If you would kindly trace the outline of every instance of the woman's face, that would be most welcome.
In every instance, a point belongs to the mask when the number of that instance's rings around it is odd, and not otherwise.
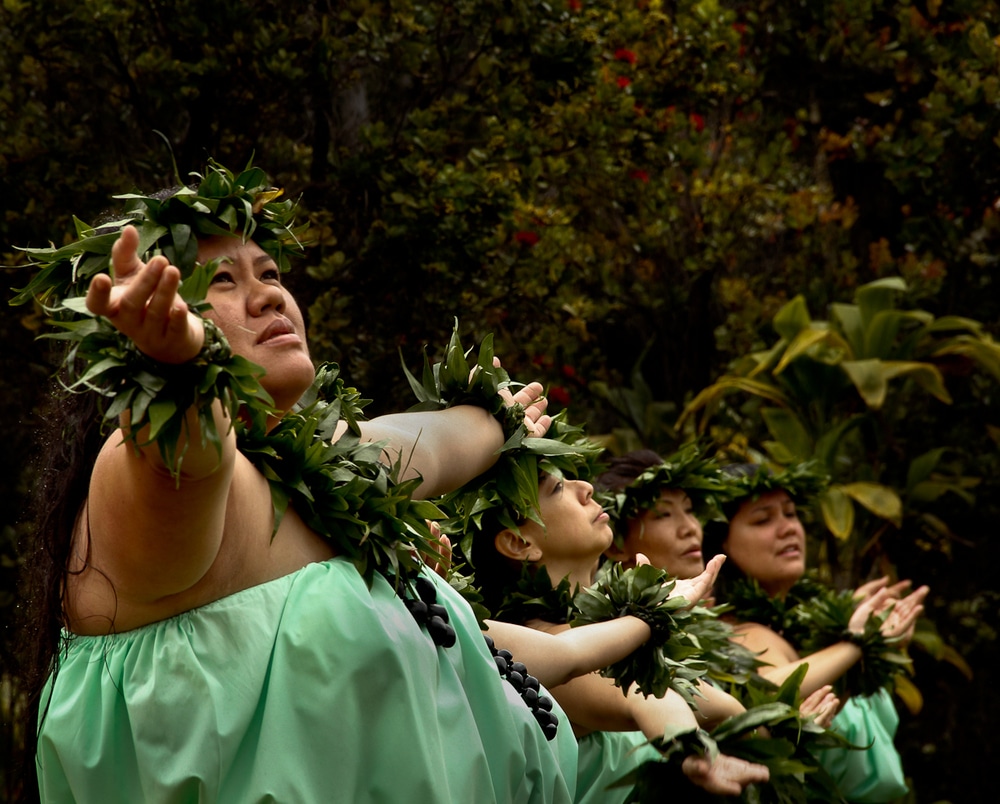
[[[762,495],[759,499],[745,502],[731,520],[723,550],[731,560],[749,577],[755,578],[770,595],[784,595],[805,572],[805,535],[803,526],[797,514],[795,504],[786,491],[776,490]]]
[[[703,533],[701,524],[694,515],[692,501],[684,491],[677,489],[667,489],[662,491],[657,505],[629,521],[624,550],[633,560],[638,553],[646,555],[652,565],[666,570],[681,579],[693,578],[704,570],[702,547]]]
[[[198,257],[200,262],[222,258],[206,296],[213,308],[207,315],[220,326],[235,353],[262,366],[267,371],[261,383],[281,410],[289,410],[313,381],[315,372],[307,347],[304,321],[298,305],[281,283],[279,270],[272,258],[252,241],[243,242],[239,237],[217,236],[199,241]]]
[[[563,480],[551,475],[544,475],[539,484],[539,512],[545,528],[532,521],[520,526],[521,534],[541,555],[537,562],[547,566],[552,580],[557,581],[567,575],[578,576],[592,572],[596,567],[601,555],[612,542],[612,533],[608,515],[593,497],[593,486],[588,482],[577,480]]]

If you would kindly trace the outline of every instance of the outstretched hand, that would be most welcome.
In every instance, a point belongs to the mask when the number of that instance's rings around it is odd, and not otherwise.
[[[682,770],[691,782],[709,792],[717,795],[738,796],[748,784],[763,783],[769,780],[769,771],[767,767],[721,753],[712,761],[705,757],[687,756],[682,763]]]
[[[126,226],[112,248],[111,259],[114,275],[98,274],[92,279],[85,302],[90,312],[107,318],[118,330],[131,339],[143,353],[158,361],[177,364],[190,360],[198,354],[204,343],[204,326],[198,318],[190,313],[187,305],[178,293],[181,277],[180,271],[163,256],[155,256],[144,264],[138,255],[139,234],[133,226]]]
[[[838,710],[840,703],[839,699],[832,691],[832,685],[826,685],[818,689],[801,701],[799,708],[800,715],[813,716],[813,722],[824,728],[829,728]]]
[[[671,597],[682,596],[693,605],[704,599],[709,597],[720,570],[726,559],[725,555],[720,554],[715,556],[709,561],[701,574],[691,579],[680,579],[676,581]]]
[[[900,600],[893,600],[893,593],[898,594],[899,583],[891,587],[883,587],[869,597],[861,601],[850,618],[848,629],[856,633],[863,633],[867,619],[891,607],[880,629],[885,638],[903,638],[907,640],[912,636],[916,621],[924,610],[923,602],[929,592],[929,587],[924,585]]]

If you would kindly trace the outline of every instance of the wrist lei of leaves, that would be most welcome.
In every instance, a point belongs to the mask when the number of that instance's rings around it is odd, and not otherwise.
[[[848,641],[862,649],[862,658],[849,669],[836,686],[839,693],[873,695],[883,688],[892,689],[895,677],[910,668],[910,659],[896,648],[899,639],[887,639],[879,630],[885,615],[869,617],[862,634],[849,632],[848,624],[857,604],[850,590],[838,592],[810,578],[805,578],[796,584],[783,600],[772,598],[752,579],[741,579],[733,584],[727,602],[739,620],[759,623],[784,636],[803,657],[841,641]]]
[[[479,348],[478,357],[471,366],[468,359],[472,350],[463,350],[458,335],[458,323],[457,318],[442,362],[431,365],[425,352],[422,377],[419,382],[403,363],[403,369],[411,388],[419,401],[409,409],[413,411],[443,409],[461,405],[472,405],[484,408],[502,425],[504,442],[501,451],[517,449],[527,434],[524,424],[525,408],[517,403],[508,406],[499,392],[510,387],[511,381],[505,369],[493,365],[493,334],[486,336]]]
[[[694,706],[697,682],[708,670],[700,643],[687,629],[694,615],[686,609],[691,605],[685,598],[671,594],[676,583],[664,571],[648,564],[624,570],[619,562],[609,562],[600,571],[594,584],[580,591],[573,601],[577,614],[570,624],[575,626],[606,621],[629,615],[637,617],[650,625],[652,638],[629,656],[601,671],[602,675],[613,679],[626,695],[633,683],[644,694],[661,697],[672,688]]]

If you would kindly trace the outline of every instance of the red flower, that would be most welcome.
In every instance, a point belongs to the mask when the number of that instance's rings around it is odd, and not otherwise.
[[[515,242],[532,247],[538,243],[540,238],[536,232],[528,230],[521,230],[514,233],[513,238]]]
[[[698,133],[703,131],[705,127],[705,120],[703,116],[697,113],[692,112],[689,116],[690,123]]]
[[[630,65],[634,65],[637,59],[636,54],[632,51],[624,48],[620,48],[615,51],[614,56],[616,60],[628,62]]]
[[[575,378],[577,376],[575,368],[571,365],[567,364],[564,364],[561,369],[562,373],[565,377],[571,378]]]
[[[635,169],[629,172],[629,177],[635,179],[644,183],[649,183],[650,179],[650,175],[647,171],[640,169]]]
[[[617,82],[618,86],[623,89],[629,86],[632,82],[630,78],[626,76],[617,76]]]
[[[551,401],[564,407],[569,405],[571,400],[568,391],[561,386],[552,386],[548,389],[547,398]]]
[[[568,8],[572,11],[580,11],[582,8],[582,4],[581,0],[568,0]]]

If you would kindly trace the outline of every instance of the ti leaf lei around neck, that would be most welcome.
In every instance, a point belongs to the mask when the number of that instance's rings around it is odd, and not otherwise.
[[[146,357],[106,319],[88,312],[85,303],[86,290],[95,274],[110,271],[111,248],[127,224],[139,230],[139,254],[144,261],[161,253],[182,271],[181,295],[194,313],[201,315],[210,307],[204,298],[219,261],[197,264],[198,238],[221,234],[252,239],[285,271],[291,255],[302,255],[305,227],[293,224],[295,204],[269,183],[263,171],[250,165],[238,174],[212,160],[203,174],[193,173],[194,184],[155,195],[122,194],[126,208],[121,218],[96,228],[76,220],[77,240],[60,248],[23,248],[39,270],[10,303],[40,302],[58,332],[41,336],[67,341],[63,383],[70,392],[93,392],[108,400],[103,412],[107,427],[117,427],[122,413],[130,416],[129,438],[148,427],[148,444],[154,443],[178,483],[185,451],[176,447],[187,430],[186,411],[196,409],[203,444],[222,445],[211,404],[219,399],[237,430],[239,447],[269,481],[275,514],[275,533],[290,503],[308,524],[354,564],[370,585],[375,572],[395,580],[397,591],[405,587],[427,603],[424,622],[433,633],[434,589],[412,582],[421,566],[420,555],[430,551],[431,535],[425,520],[442,516],[434,504],[410,498],[419,480],[398,482],[400,465],[386,467],[381,461],[382,444],[360,442],[358,424],[365,401],[339,379],[336,365],[320,366],[313,389],[269,433],[264,424],[275,411],[272,400],[259,383],[264,369],[232,352],[219,328],[205,318],[206,344],[200,354],[186,364],[168,365]],[[333,431],[341,418],[347,421],[350,433],[332,443]],[[455,639],[441,628],[439,645]]]

